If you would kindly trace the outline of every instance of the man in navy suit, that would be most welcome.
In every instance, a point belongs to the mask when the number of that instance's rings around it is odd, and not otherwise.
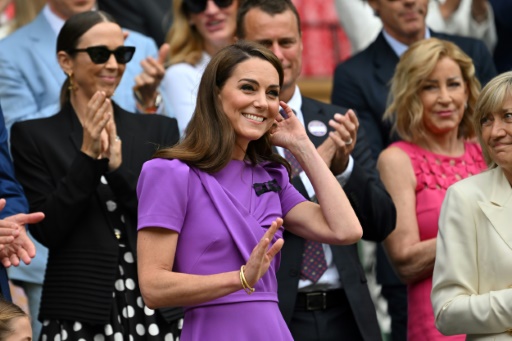
[[[7,275],[5,268],[12,265],[17,266],[22,261],[28,265],[35,254],[36,250],[34,244],[27,235],[25,228],[25,224],[32,223],[36,223],[43,219],[44,215],[41,213],[24,214],[28,211],[28,205],[21,186],[15,178],[7,143],[7,132],[5,127],[3,113],[0,106],[0,199],[0,232],[0,260],[2,264],[0,267],[0,294],[6,299],[10,301],[11,299]]]
[[[391,135],[391,123],[382,120],[382,116],[385,111],[388,96],[389,84],[400,56],[414,42],[431,37],[448,40],[456,44],[473,59],[478,79],[484,84],[497,74],[489,51],[481,41],[475,39],[437,33],[428,29],[425,22],[429,0],[368,0],[369,4],[382,21],[383,29],[373,43],[361,52],[336,67],[331,99],[332,103],[352,108],[356,111],[361,125],[365,130],[375,160],[381,151],[397,138]],[[405,286],[401,283],[389,264],[380,245],[377,250],[377,280],[382,286],[382,293],[388,301],[388,311],[392,318],[392,340],[406,341],[407,302]]]
[[[299,15],[291,0],[246,0],[240,5],[237,21],[237,35],[239,39],[245,39],[258,42],[272,50],[281,61],[284,71],[284,80],[279,97],[291,107],[305,126],[310,138],[343,187],[363,227],[363,238],[380,242],[394,229],[396,216],[393,203],[380,181],[368,145],[367,136],[359,124],[353,112],[344,108],[323,103],[301,95],[297,82],[302,67],[302,40]],[[279,306],[295,340],[381,340],[375,309],[369,293],[364,272],[359,260],[357,245],[343,246],[321,245],[327,267],[318,280],[302,279],[301,268],[306,240],[285,231],[284,237],[285,241],[281,254],[281,264],[277,275]],[[300,173],[292,178],[293,185],[307,198],[314,200],[315,194],[305,173]],[[287,152],[279,150],[285,157]]]

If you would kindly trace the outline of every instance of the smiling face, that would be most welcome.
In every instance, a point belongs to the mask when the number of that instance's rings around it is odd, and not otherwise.
[[[87,101],[93,96],[96,91],[104,91],[108,98],[112,96],[120,81],[127,65],[118,63],[112,53],[106,63],[94,64],[87,52],[78,52],[72,55],[60,51],[58,55],[61,66],[66,73],[73,75],[73,82],[74,90],[71,94],[81,99]],[[114,50],[118,47],[124,45],[124,38],[120,27],[116,24],[108,22],[101,22],[90,29],[81,37],[76,47],[78,49],[84,49],[93,46],[106,46],[109,50]]]
[[[290,10],[287,10],[282,13],[271,15],[257,8],[252,8],[247,13],[244,20],[244,31],[245,35],[244,39],[257,42],[271,50],[280,59],[284,72],[284,77],[283,86],[281,92],[281,99],[286,102],[291,98],[294,92],[296,82],[301,72],[302,64],[302,54],[303,46],[297,20],[294,13]]]
[[[481,134],[483,142],[488,151],[489,155],[495,163],[503,169],[509,180],[512,184],[512,94],[509,93],[505,99],[501,109],[502,110],[484,115],[480,121],[482,131]]]
[[[204,40],[204,47],[207,53],[212,55],[225,46],[233,42],[236,28],[236,15],[238,7],[238,0],[234,0],[232,4],[225,8],[219,8],[214,1],[207,1],[205,10],[199,14],[190,13],[189,16],[190,23],[195,27]]]
[[[271,63],[259,58],[253,57],[237,65],[232,74],[226,81],[219,94],[219,98],[224,112],[230,121],[236,135],[237,146],[242,149],[235,148],[235,153],[234,158],[243,159],[249,142],[259,139],[269,130],[278,114],[279,106],[279,76],[277,71]]]
[[[424,38],[426,26],[425,22],[427,13],[428,0],[369,0],[370,5],[380,18],[387,33],[404,44],[409,45]]]
[[[456,132],[463,117],[468,97],[467,87],[462,75],[459,65],[452,59],[447,57],[443,57],[437,63],[433,71],[425,80],[420,88],[420,97],[423,107],[423,123],[426,129],[430,134],[437,135]]]
[[[32,341],[32,331],[30,321],[28,317],[17,317],[19,318],[12,319],[10,323],[11,324],[11,328],[14,332],[10,334],[4,341]]]

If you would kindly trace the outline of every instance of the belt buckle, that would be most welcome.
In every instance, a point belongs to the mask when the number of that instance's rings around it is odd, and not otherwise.
[[[312,292],[310,293],[306,293],[306,310],[310,311],[319,310],[325,310],[327,306],[326,293],[327,292]]]

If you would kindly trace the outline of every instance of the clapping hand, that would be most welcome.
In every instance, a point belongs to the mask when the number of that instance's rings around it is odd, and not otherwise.
[[[158,55],[158,60],[150,56],[140,62],[143,70],[135,79],[135,85],[133,89],[137,97],[137,101],[141,104],[142,108],[145,108],[154,106],[156,98],[159,95],[157,90],[165,74],[165,64],[170,49],[169,45],[166,43],[161,46]]]
[[[350,109],[344,116],[338,113],[329,121],[329,125],[335,130],[329,133],[329,139],[333,141],[335,145],[335,152],[331,160],[330,164],[328,164],[334,175],[337,175],[343,172],[347,168],[349,157],[353,150],[357,139],[357,132],[359,127],[359,123],[354,111]]]
[[[82,123],[83,127],[83,141],[81,149],[84,153],[95,159],[109,158],[109,171],[114,171],[122,164],[121,147],[121,141],[118,135],[112,111],[113,109],[112,103],[103,91],[97,91],[88,103],[86,113]]]
[[[25,224],[32,224],[40,222],[44,218],[44,214],[40,211],[35,213],[25,214],[21,213],[0,220],[0,260],[4,267],[8,267],[12,265],[18,266],[21,259],[25,264],[29,264],[35,255],[35,246],[28,236],[25,229]],[[6,199],[0,199],[0,211],[6,206]]]

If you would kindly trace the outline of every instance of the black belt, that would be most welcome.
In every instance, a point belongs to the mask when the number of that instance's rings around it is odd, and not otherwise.
[[[300,292],[297,294],[297,298],[295,306],[296,310],[310,311],[319,310],[323,310],[337,306],[340,306],[348,303],[347,297],[343,289],[338,289],[329,291],[305,292]]]

